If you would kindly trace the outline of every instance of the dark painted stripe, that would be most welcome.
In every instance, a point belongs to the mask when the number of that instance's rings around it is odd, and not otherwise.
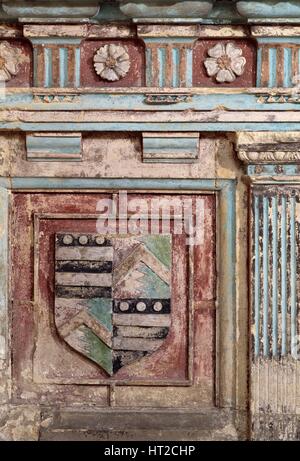
[[[124,351],[118,350],[120,351],[114,351],[113,354],[113,372],[115,373],[120,369],[125,366],[137,361],[147,355],[147,351]]]
[[[82,247],[108,247],[112,246],[112,243],[110,239],[105,239],[104,243],[102,244],[97,244],[95,240],[98,236],[97,235],[85,234],[83,233],[79,235],[75,235],[71,233],[66,233],[64,234],[56,234],[56,242],[58,246],[69,247],[79,246]],[[66,235],[69,235],[73,237],[73,243],[71,244],[66,244],[62,241]],[[88,242],[84,245],[79,243],[79,238],[84,236],[88,237]]]
[[[73,260],[75,261],[57,261],[55,268],[56,272],[67,272],[82,273],[80,272],[89,273],[112,273],[112,262],[110,261],[100,262],[102,261],[79,261]]]
[[[147,327],[139,326],[141,327],[135,326],[113,326],[113,336],[116,337],[138,338],[151,339],[165,339],[168,335],[169,331],[169,327]]]
[[[171,311],[171,299],[146,299],[131,299],[113,300],[113,312],[115,313],[127,315],[125,314],[158,314],[156,315],[165,314],[169,314]],[[163,306],[162,310],[158,312],[154,310],[153,306],[154,306],[156,302],[160,302]],[[129,309],[125,311],[120,309],[120,304],[126,301],[129,305]],[[139,311],[137,308],[138,303],[142,303],[141,302],[146,304],[146,309],[143,311]]]
[[[62,298],[79,298],[83,299],[96,298],[112,298],[112,287],[86,287],[68,286],[56,285],[56,296]]]

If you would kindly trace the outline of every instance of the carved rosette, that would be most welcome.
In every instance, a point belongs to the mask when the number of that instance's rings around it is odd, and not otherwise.
[[[128,53],[125,47],[113,44],[109,44],[99,48],[94,57],[94,65],[96,73],[104,80],[110,81],[112,82],[117,81],[125,77],[128,73],[130,69],[130,58]]]
[[[214,77],[218,83],[231,83],[236,80],[237,76],[242,76],[245,70],[246,60],[242,55],[242,49],[237,47],[233,43],[229,43],[226,45],[222,43],[218,43],[212,48],[208,50],[208,58],[204,62],[207,72],[208,76]]]
[[[13,77],[17,75],[22,58],[22,53],[20,49],[12,46],[7,42],[5,41],[0,43],[0,82],[6,82],[10,81]]]

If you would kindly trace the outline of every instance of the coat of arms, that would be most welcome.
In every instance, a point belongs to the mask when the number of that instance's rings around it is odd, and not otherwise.
[[[171,322],[171,248],[172,244],[170,235],[122,236],[109,236],[105,235],[64,233],[56,235],[55,274],[55,321],[59,335],[72,348],[97,364],[111,376],[121,368],[143,358],[159,349],[168,335]]]

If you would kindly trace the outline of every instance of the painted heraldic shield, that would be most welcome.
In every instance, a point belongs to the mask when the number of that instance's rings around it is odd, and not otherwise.
[[[129,365],[158,350],[168,335],[171,323],[171,250],[172,244],[171,235],[121,236],[109,236],[105,235],[64,233],[56,235],[55,268],[55,322],[59,335],[71,348],[97,364],[111,376],[123,367]]]

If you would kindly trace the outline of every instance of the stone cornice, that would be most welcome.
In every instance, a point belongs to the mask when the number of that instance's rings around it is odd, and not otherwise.
[[[296,164],[300,163],[300,132],[294,132],[282,133],[276,132],[241,132],[236,134],[236,147],[238,158],[244,163],[248,165],[267,164]]]
[[[88,20],[96,16],[100,10],[100,0],[60,0],[62,1],[54,0],[1,0],[0,14],[4,21],[6,19],[17,19],[22,22],[47,22],[51,21],[58,22],[76,22],[84,20]]]
[[[236,7],[239,14],[244,17],[251,21],[256,21],[271,22],[285,20],[291,20],[291,21],[299,19],[300,20],[300,0],[289,0],[281,1],[275,0],[245,1],[241,1],[237,0]]]
[[[46,22],[105,22],[109,21],[122,22],[153,23],[205,23],[209,24],[252,23],[272,24],[285,23],[300,23],[300,0],[289,0],[280,2],[273,0],[250,1],[228,0],[221,1],[211,0],[156,0],[155,4],[150,0],[0,0],[0,22],[11,21],[48,23]]]

